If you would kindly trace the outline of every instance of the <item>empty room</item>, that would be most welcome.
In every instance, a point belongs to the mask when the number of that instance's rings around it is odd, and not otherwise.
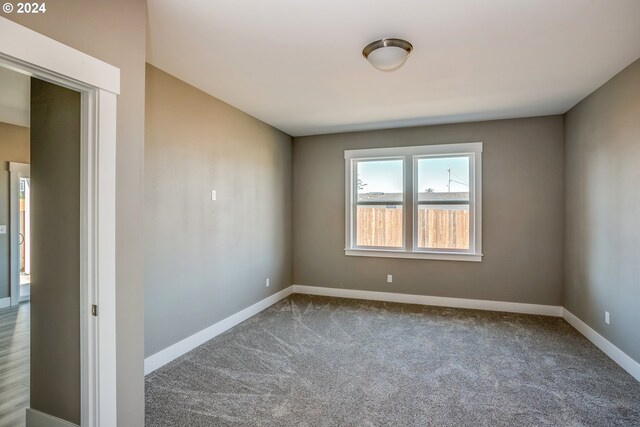
[[[640,0],[442,0],[354,1],[58,0],[54,2],[4,2],[0,16],[0,74],[31,84],[31,109],[24,107],[24,153],[8,152],[10,133],[1,132],[0,280],[0,426],[636,426],[640,426],[640,183]],[[58,169],[70,182],[51,196],[52,179],[37,173],[37,164],[53,161],[54,153],[68,156]],[[17,86],[9,79],[0,86],[0,120],[8,130]],[[74,99],[73,109],[44,93],[34,105],[34,87],[52,87]],[[33,159],[34,174],[21,176],[15,169]],[[39,218],[60,211],[45,228]]]

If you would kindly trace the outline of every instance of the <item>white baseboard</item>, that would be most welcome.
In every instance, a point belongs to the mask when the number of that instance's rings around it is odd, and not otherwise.
[[[145,359],[144,364],[145,375],[150,373],[258,313],[293,293],[344,298],[447,307],[528,314],[562,317],[575,328],[636,379],[640,382],[640,364],[603,337],[566,309],[560,306],[544,305],[483,300],[418,295],[345,289],[298,285],[293,285],[264,299],[253,305],[220,321],[209,327]]]
[[[637,362],[581,320],[565,308],[563,310],[563,318],[577,330],[587,338],[602,351],[630,374],[637,380],[640,381],[640,363]]]
[[[321,287],[298,285],[293,285],[294,293],[336,297],[390,302],[460,308],[530,314],[562,317],[562,306],[557,306],[532,304],[470,299],[429,296],[395,293]]]
[[[78,427],[77,425],[67,421],[31,408],[26,408],[26,427]]]
[[[293,285],[274,294],[230,316],[164,349],[144,359],[144,372],[145,376],[184,354],[201,345],[238,324],[246,320],[293,293]]]
[[[0,309],[9,307],[11,304],[11,298],[9,297],[5,297],[7,298],[0,298]]]

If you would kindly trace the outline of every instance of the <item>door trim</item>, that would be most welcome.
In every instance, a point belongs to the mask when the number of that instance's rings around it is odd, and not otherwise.
[[[0,65],[76,91],[81,92],[81,191],[80,270],[81,422],[81,426],[117,426],[116,382],[116,286],[115,263],[116,119],[116,103],[120,88],[120,70],[115,67],[0,16]],[[92,303],[99,307],[98,317],[91,316]]]

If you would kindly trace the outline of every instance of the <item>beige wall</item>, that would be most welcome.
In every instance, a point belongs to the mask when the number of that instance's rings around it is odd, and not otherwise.
[[[563,116],[544,117],[313,136],[294,139],[294,280],[295,284],[340,288],[541,304],[559,305],[561,301],[563,252]],[[484,142],[483,165],[483,259],[482,263],[344,256],[344,150],[351,149],[477,141]],[[386,284],[386,274],[394,274],[393,284]]]
[[[566,168],[566,270],[563,302],[565,307],[630,356],[640,363],[640,335],[637,330],[640,323],[640,224],[640,110],[640,60],[637,60],[569,111],[565,118]],[[604,321],[604,310],[611,312],[611,321],[608,326]]]
[[[29,128],[18,126],[0,122],[0,225],[7,225],[7,234],[0,235],[0,299],[9,297],[10,293],[10,258],[9,245],[10,195],[10,186],[8,164],[10,162],[30,163],[29,142]]]
[[[146,95],[145,196],[145,353],[149,356],[290,285],[292,276],[292,137],[155,68],[148,64]],[[211,201],[211,190],[217,191],[217,201]],[[271,282],[269,289],[264,284],[268,276]]]
[[[118,98],[117,129],[117,190],[116,195],[117,233],[116,237],[117,299],[117,357],[118,423],[119,427],[140,426],[144,423],[143,327],[143,262],[142,235],[144,152],[144,89],[146,26],[146,0],[62,0],[48,3],[46,15],[3,15],[43,34],[120,68],[121,72],[121,94]]]

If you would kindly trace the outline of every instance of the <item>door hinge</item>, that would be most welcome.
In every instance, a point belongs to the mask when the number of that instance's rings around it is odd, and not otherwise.
[[[96,304],[93,304],[91,307],[91,313],[93,316],[97,316],[98,314],[98,308]]]

